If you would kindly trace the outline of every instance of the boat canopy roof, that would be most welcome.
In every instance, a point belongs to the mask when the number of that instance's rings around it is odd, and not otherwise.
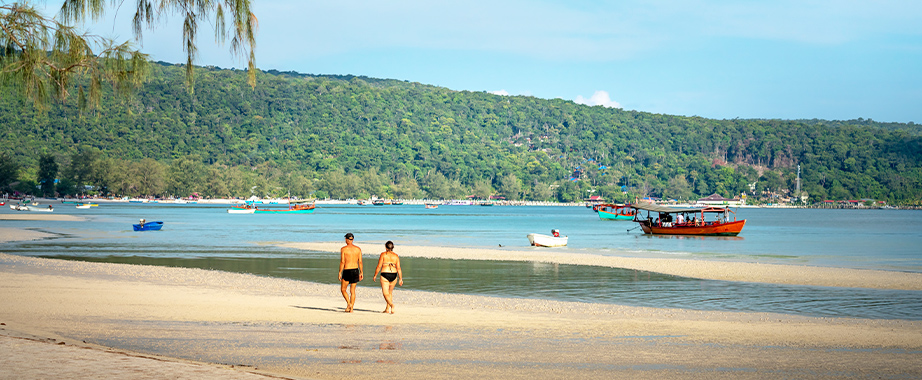
[[[639,210],[643,210],[662,213],[687,213],[710,212],[723,212],[728,209],[715,207],[699,208],[679,208],[647,203],[630,204],[631,207]]]

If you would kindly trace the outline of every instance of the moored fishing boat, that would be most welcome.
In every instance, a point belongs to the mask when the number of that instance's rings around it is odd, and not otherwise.
[[[93,206],[89,204],[77,204],[76,207],[76,209],[89,209]]]
[[[555,247],[566,246],[568,242],[568,236],[559,236],[559,230],[554,229],[552,232],[553,236],[546,235],[533,233],[527,235],[528,240],[532,246],[549,247]]]
[[[596,210],[601,220],[633,220],[636,214],[636,210],[632,208],[630,204],[602,204],[592,207]]]
[[[644,220],[638,216],[635,220],[645,234],[682,235],[715,236],[737,236],[745,225],[746,219],[736,221],[735,212],[727,208],[717,207],[695,208],[676,208],[652,204],[631,204],[634,209],[647,211],[647,216]],[[658,217],[654,219],[650,212],[658,213]],[[707,220],[710,215],[711,220]]]
[[[270,209],[266,208],[262,209],[254,206],[254,212],[258,214],[266,213],[269,214],[288,213],[291,214],[308,214],[313,213],[316,207],[312,201],[309,205],[307,202],[309,201],[290,201],[288,209]]]
[[[235,208],[228,209],[227,212],[231,214],[254,214],[256,210],[255,208],[249,208],[233,207]]]
[[[53,212],[53,207],[49,205],[48,207],[28,206],[27,205],[27,209],[28,211],[39,212]]]
[[[425,204],[425,208],[428,209],[434,209],[438,208],[438,205],[436,204],[427,204],[429,203]]]

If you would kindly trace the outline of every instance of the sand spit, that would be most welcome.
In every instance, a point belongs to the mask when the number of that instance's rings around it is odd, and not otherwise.
[[[17,241],[37,240],[55,236],[53,234],[37,231],[28,230],[16,228],[6,228],[0,227],[0,243]]]
[[[447,294],[396,290],[396,315],[381,315],[384,306],[379,291],[361,287],[355,313],[346,314],[338,286],[197,269],[65,261],[0,254],[0,329],[66,342],[113,348],[133,355],[177,358],[196,362],[256,369],[280,376],[332,379],[380,376],[384,371],[404,379],[458,378],[464,377],[518,379],[571,377],[588,378],[785,378],[922,377],[922,321],[798,317],[768,313],[715,312]],[[17,346],[20,341],[0,338],[0,378],[71,378],[31,359],[43,355],[68,360],[74,356],[55,345]],[[88,366],[87,371],[108,371],[96,377],[149,378],[130,364],[110,363],[110,367]],[[86,358],[64,364],[77,367]],[[196,378],[192,367],[184,378]]]
[[[679,259],[619,257],[556,251],[552,249],[538,249],[506,250],[475,248],[413,246],[398,246],[395,250],[398,254],[409,257],[416,257],[450,259],[527,261],[579,265],[591,265],[640,270],[693,278],[717,280],[780,284],[903,290],[922,290],[922,274],[890,271],[770,264]],[[324,252],[338,252],[342,242],[304,242],[278,244],[283,247]],[[356,242],[365,252],[377,254],[384,243],[372,242]]]
[[[32,221],[85,221],[87,218],[72,215],[62,214],[47,214],[25,213],[21,213],[17,214],[0,214],[0,220]]]

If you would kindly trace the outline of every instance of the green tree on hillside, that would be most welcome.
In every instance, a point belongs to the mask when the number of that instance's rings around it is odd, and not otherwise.
[[[58,169],[58,165],[53,155],[44,153],[40,156],[39,163],[38,182],[39,182],[41,194],[45,197],[53,197],[55,194],[55,180],[57,179]]]
[[[18,174],[19,168],[12,156],[4,152],[0,152],[0,191],[8,191],[11,184],[16,181]]]

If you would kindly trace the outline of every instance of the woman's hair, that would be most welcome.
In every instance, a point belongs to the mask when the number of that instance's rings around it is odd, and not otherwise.
[[[389,251],[393,250],[394,246],[394,243],[391,241],[387,241],[385,244],[386,249]]]

